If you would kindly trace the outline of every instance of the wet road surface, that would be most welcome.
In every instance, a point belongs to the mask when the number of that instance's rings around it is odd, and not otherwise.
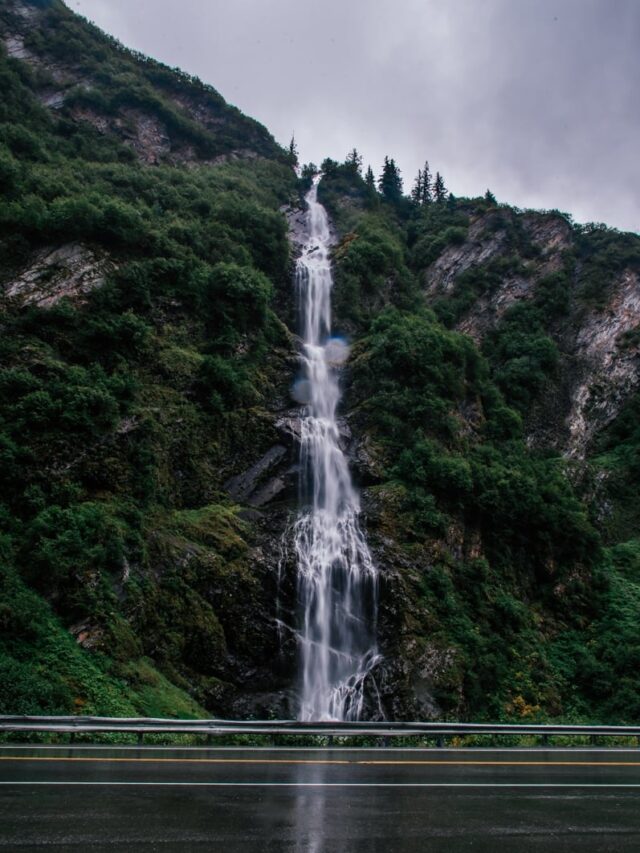
[[[599,853],[640,850],[640,750],[478,749],[197,749],[82,747],[4,747],[0,747],[0,850],[27,851],[161,851],[165,853],[201,851],[232,853],[430,853],[469,851],[574,851]]]

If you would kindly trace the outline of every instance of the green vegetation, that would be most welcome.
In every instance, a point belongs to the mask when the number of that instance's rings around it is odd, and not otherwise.
[[[467,337],[443,329],[429,311],[421,314],[386,311],[373,323],[370,334],[357,346],[353,384],[359,417],[365,420],[384,453],[387,482],[393,488],[395,533],[414,551],[434,540],[448,540],[454,531],[482,542],[482,556],[443,554],[427,567],[422,589],[425,605],[430,614],[428,637],[458,650],[461,681],[457,680],[438,697],[444,706],[455,708],[460,687],[465,697],[464,710],[490,718],[506,718],[515,696],[523,698],[527,707],[542,706],[547,713],[570,710],[561,704],[558,673],[552,669],[550,649],[540,643],[538,623],[544,613],[551,633],[592,618],[588,592],[600,583],[598,537],[564,474],[561,459],[530,454],[523,441],[520,417],[504,403],[490,377],[489,365]],[[460,414],[472,411],[473,428],[470,432]]]
[[[243,527],[221,489],[229,463],[253,454],[265,439],[265,404],[279,380],[279,347],[288,352],[288,334],[272,309],[275,298],[289,290],[289,251],[285,222],[276,209],[297,190],[288,159],[262,127],[228,106],[214,90],[127,51],[55,2],[48,5],[42,25],[31,29],[25,46],[46,63],[38,68],[0,55],[0,191],[0,274],[6,282],[30,266],[51,246],[69,245],[86,266],[108,259],[104,283],[87,293],[72,289],[48,307],[38,307],[25,296],[3,301],[0,379],[0,440],[2,563],[1,711],[16,712],[202,715],[232,689],[228,652],[242,655],[254,640],[249,617],[237,615],[243,603],[259,597],[247,558],[249,530]],[[262,157],[207,167],[165,164],[146,166],[129,143],[143,117],[163,125],[177,156],[195,146],[195,160],[247,147]],[[47,68],[59,63],[92,86],[67,86],[64,105],[54,112],[41,106],[38,95],[52,85]],[[190,104],[210,112],[212,131],[190,116]],[[124,137],[113,123],[125,116],[130,124]],[[11,5],[0,22],[11,25]]]
[[[210,86],[126,50],[54,1],[34,3],[44,16],[25,35],[26,62],[0,55],[0,281],[20,285],[2,296],[0,358],[0,712],[196,715],[227,711],[239,697],[267,689],[256,670],[276,672],[277,649],[270,620],[273,598],[252,550],[259,527],[224,492],[227,478],[251,467],[274,443],[274,420],[291,378],[291,261],[282,206],[296,201],[316,170],[309,163],[295,178],[296,144],[283,151],[260,125],[233,109]],[[393,570],[382,596],[388,654],[406,657],[406,672],[435,659],[432,695],[444,714],[459,718],[633,721],[640,715],[640,620],[639,399],[636,395],[597,437],[580,467],[528,440],[532,413],[562,386],[568,362],[563,342],[572,319],[607,305],[615,278],[640,267],[640,240],[599,226],[575,227],[557,212],[538,217],[538,225],[561,224],[567,235],[561,261],[539,273],[542,252],[525,226],[526,214],[497,204],[495,196],[456,200],[426,162],[407,198],[396,162],[387,156],[378,181],[354,148],[343,163],[325,159],[320,194],[338,229],[334,307],[338,325],[354,339],[346,399],[355,434],[365,436],[372,463],[365,476],[368,530]],[[477,343],[455,329],[507,281],[527,284],[529,297],[508,304]],[[438,259],[496,239],[500,249],[460,269],[446,289],[424,296]],[[12,3],[0,10],[0,28],[21,29]],[[616,344],[632,352],[639,340],[633,329]]]
[[[524,229],[518,213],[496,208],[495,198],[434,202],[421,171],[409,205],[381,194],[373,206],[365,194],[361,177],[350,175],[346,164],[333,164],[320,189],[345,235],[335,251],[338,316],[356,332],[349,396],[355,422],[365,432],[377,463],[372,530],[395,542],[400,563],[416,567],[403,592],[408,612],[395,630],[408,632],[417,650],[439,650],[449,664],[434,686],[434,696],[446,714],[489,719],[637,720],[640,684],[633,675],[640,610],[636,586],[637,542],[623,542],[638,523],[638,485],[635,473],[637,404],[634,400],[600,440],[598,466],[607,466],[606,499],[616,512],[604,522],[576,486],[571,467],[558,455],[528,448],[522,424],[538,400],[557,382],[563,356],[556,335],[568,316],[577,264],[583,273],[576,298],[587,304],[598,269],[602,294],[621,270],[637,262],[638,238],[599,229],[575,228],[575,250],[566,252],[563,268],[537,279],[531,300],[515,302],[484,336],[480,350],[468,337],[451,330],[482,297],[490,296],[511,276],[528,281],[539,253]],[[487,262],[464,269],[447,295],[436,295],[427,309],[420,288],[430,266],[446,251],[466,244],[469,222],[481,215],[487,235],[501,233],[502,250]]]

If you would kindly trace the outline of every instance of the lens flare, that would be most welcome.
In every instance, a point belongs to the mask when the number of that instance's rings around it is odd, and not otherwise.
[[[297,402],[302,405],[308,405],[311,401],[311,391],[312,391],[310,382],[306,379],[298,379],[293,385],[291,389],[291,397]]]
[[[328,340],[325,346],[325,358],[328,363],[334,365],[342,365],[348,360],[350,353],[350,348],[346,341],[339,337],[333,337]]]

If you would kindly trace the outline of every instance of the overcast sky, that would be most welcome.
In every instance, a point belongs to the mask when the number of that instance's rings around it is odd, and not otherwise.
[[[130,46],[196,75],[219,90],[226,99],[265,124],[283,145],[294,131],[302,160],[319,163],[326,155],[341,160],[354,145],[378,175],[384,154],[394,157],[403,174],[407,191],[424,159],[443,173],[448,188],[457,195],[477,195],[490,188],[499,200],[525,207],[558,208],[572,213],[577,221],[602,221],[622,229],[640,231],[640,0],[67,0],[69,5]]]

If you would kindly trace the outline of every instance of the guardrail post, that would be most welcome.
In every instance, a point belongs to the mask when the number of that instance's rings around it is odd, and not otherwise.
[[[75,741],[75,732],[72,731],[70,734],[69,739],[69,743],[73,745]]]
[[[438,736],[436,739],[436,747],[439,748],[443,748],[445,744],[443,736]]]
[[[137,742],[138,746],[139,746],[143,745],[144,737],[144,732],[140,731],[137,736]]]
[[[543,734],[542,737],[542,745],[544,746],[548,746],[549,744],[549,735],[547,734]]]

